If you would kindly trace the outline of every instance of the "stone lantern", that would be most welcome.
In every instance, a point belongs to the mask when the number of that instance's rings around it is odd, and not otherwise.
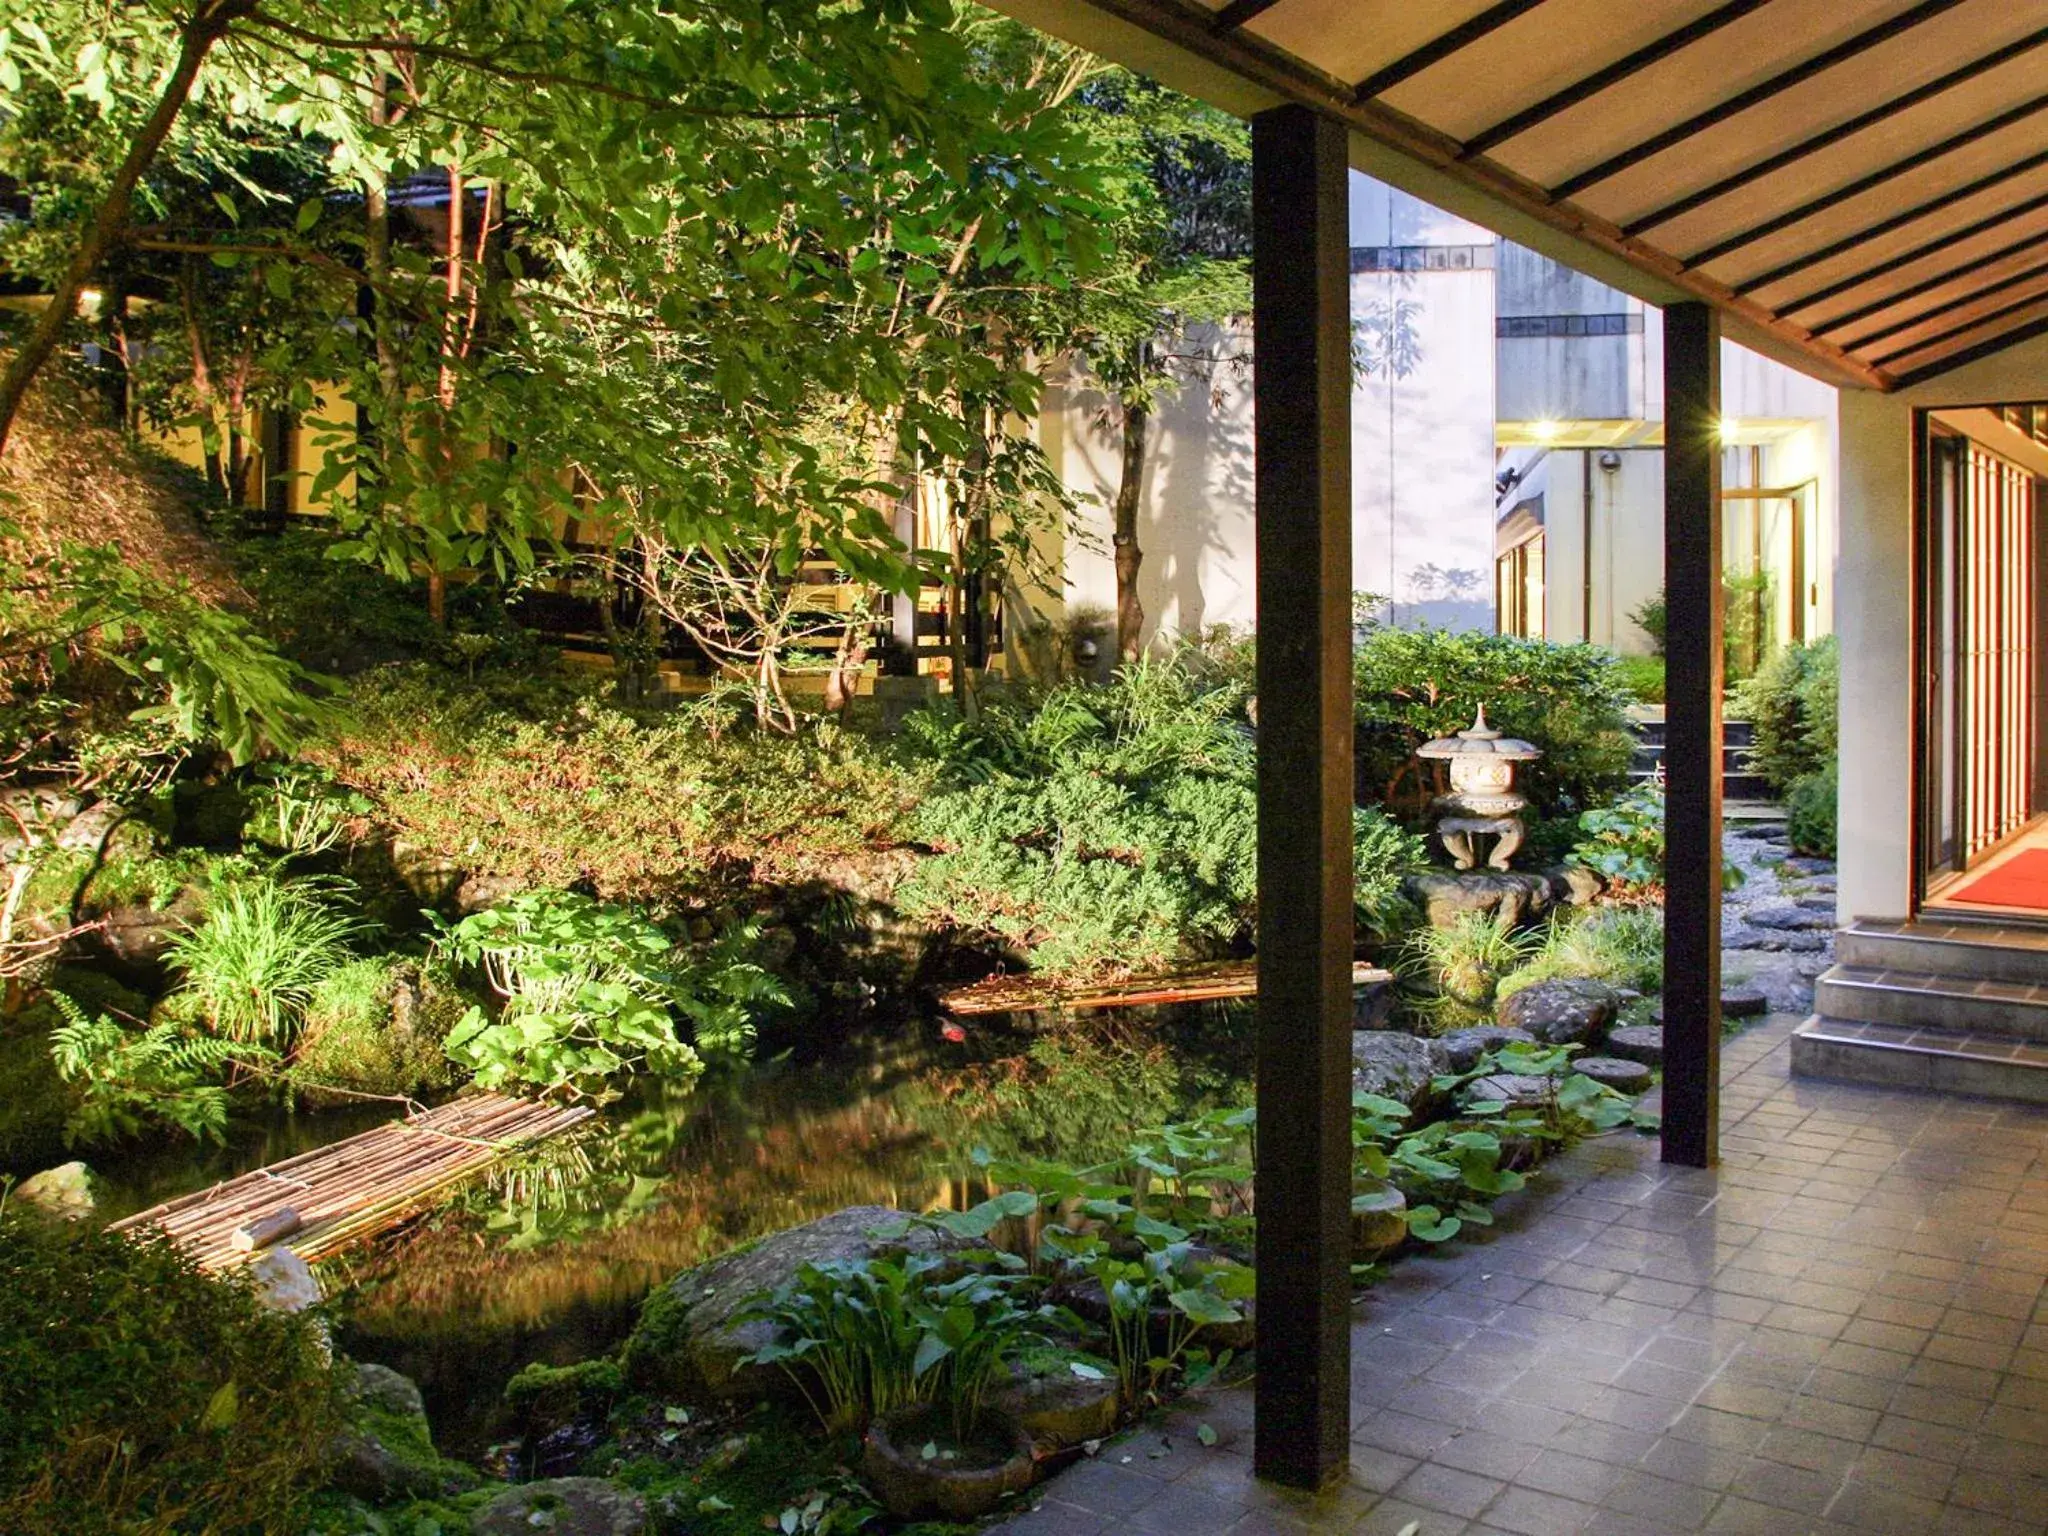
[[[1482,704],[1472,726],[1453,737],[1435,739],[1419,748],[1418,757],[1448,761],[1451,792],[1434,800],[1438,837],[1460,871],[1473,869],[1478,859],[1474,838],[1490,836],[1496,840],[1488,863],[1494,870],[1507,871],[1527,832],[1519,813],[1527,807],[1527,799],[1513,788],[1514,764],[1539,758],[1542,752],[1529,742],[1506,737],[1488,726]]]

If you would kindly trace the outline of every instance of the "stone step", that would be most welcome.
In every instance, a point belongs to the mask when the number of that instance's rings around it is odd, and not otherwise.
[[[1843,1020],[1815,1014],[1790,1039],[1791,1066],[1794,1076],[1962,1094],[2033,1104],[2048,1104],[2048,1047],[2015,1040],[2010,1037],[1931,1028],[1912,1028]]]
[[[1863,968],[1892,969],[1981,980],[2048,984],[2048,930],[2013,928],[1987,922],[1882,922],[1860,919],[1837,934],[1837,956],[1842,963]]]
[[[1815,1007],[1819,1014],[1835,1021],[1937,1029],[2048,1043],[2048,986],[2016,981],[1985,980],[1900,969],[1838,964],[1816,982]]]

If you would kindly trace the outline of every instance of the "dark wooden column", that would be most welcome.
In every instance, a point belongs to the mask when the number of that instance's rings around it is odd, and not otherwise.
[[[1662,1159],[1703,1168],[1717,1161],[1721,1018],[1720,1014],[1723,625],[1719,322],[1717,313],[1703,303],[1681,303],[1664,309],[1665,451],[1665,536],[1667,637],[1665,993]]]
[[[1303,1488],[1325,1484],[1347,1464],[1349,1425],[1351,969],[1353,952],[1350,386],[1347,137],[1340,124],[1288,105],[1253,118],[1259,873],[1257,1056],[1258,1358],[1255,1469],[1260,1476]]]

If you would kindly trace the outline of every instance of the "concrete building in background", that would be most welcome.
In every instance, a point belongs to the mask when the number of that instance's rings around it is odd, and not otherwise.
[[[1647,652],[1653,639],[1630,618],[1662,590],[1661,332],[1658,312],[1616,290],[1357,173],[1351,177],[1352,300],[1357,366],[1352,410],[1355,583],[1385,600],[1392,621],[1505,631]],[[1730,625],[1763,645],[1816,637],[1832,629],[1835,483],[1835,391],[1731,343],[1723,348]],[[1251,337],[1220,333],[1202,339],[1179,394],[1158,412],[1142,502],[1140,595],[1153,631],[1191,634],[1215,624],[1249,626],[1253,612]],[[1118,426],[1084,375],[1067,374],[1048,393],[1040,441],[1066,482],[1084,497],[1083,519],[1058,550],[1067,589],[1012,594],[1012,633],[1114,610],[1109,517],[1119,465]]]

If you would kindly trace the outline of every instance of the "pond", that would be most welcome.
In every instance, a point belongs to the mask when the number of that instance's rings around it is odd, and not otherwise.
[[[530,1360],[565,1363],[608,1352],[630,1332],[645,1294],[674,1275],[730,1247],[854,1204],[921,1210],[966,1207],[986,1194],[974,1151],[1092,1161],[1115,1155],[1132,1133],[1250,1092],[1250,1013],[1247,1004],[1204,1004],[1123,1016],[1089,1015],[1039,1035],[976,1029],[965,1042],[948,1042],[927,1024],[853,1039],[820,1053],[714,1067],[692,1082],[636,1084],[582,1135],[545,1144],[406,1232],[328,1263],[322,1277],[340,1301],[340,1343],[351,1355],[395,1367],[420,1383],[444,1451],[477,1458],[492,1439],[492,1411],[505,1380]],[[223,1150],[169,1144],[104,1162],[106,1196],[118,1215],[382,1123],[392,1110],[380,1107],[285,1117],[242,1128]]]

